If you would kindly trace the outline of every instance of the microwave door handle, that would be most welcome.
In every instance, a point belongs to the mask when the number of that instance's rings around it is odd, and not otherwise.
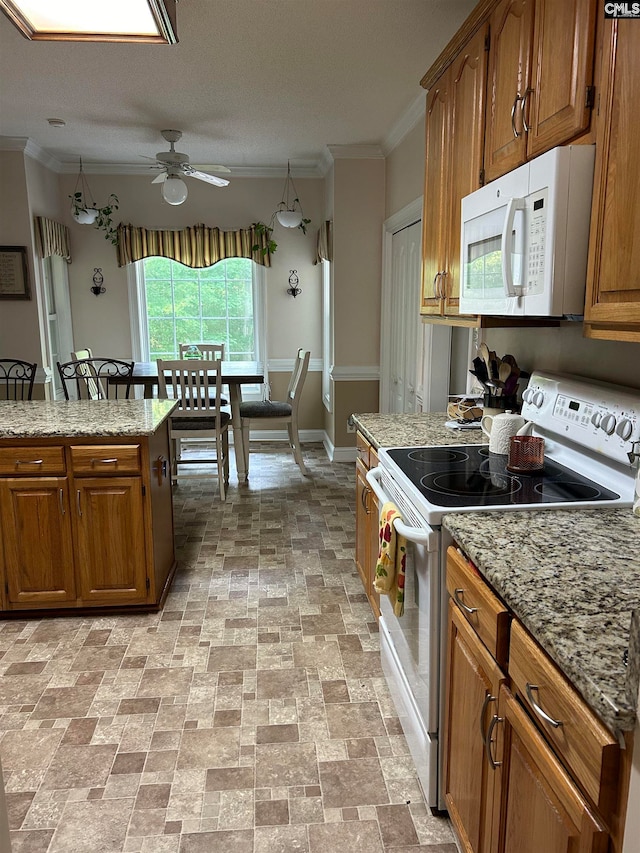
[[[515,298],[520,295],[517,290],[514,284],[513,279],[511,259],[513,251],[513,228],[516,212],[525,209],[525,200],[522,198],[511,198],[508,202],[503,230],[501,243],[502,261],[502,271],[505,294],[509,298]]]
[[[410,541],[420,545],[424,545],[428,551],[432,551],[439,547],[438,538],[438,534],[425,523],[424,528],[411,527],[396,519],[393,524],[396,532]],[[371,469],[366,473],[366,478],[381,504],[391,501],[384,491],[380,482],[381,476],[381,469],[379,466]]]

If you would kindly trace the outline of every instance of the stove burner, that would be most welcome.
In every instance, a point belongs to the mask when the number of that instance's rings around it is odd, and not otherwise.
[[[469,458],[468,454],[463,451],[448,447],[435,447],[431,448],[422,448],[410,451],[408,454],[408,458],[416,462],[424,462],[436,464],[443,463],[450,463],[457,464],[465,461]]]
[[[585,483],[554,481],[538,483],[533,489],[546,501],[589,500],[594,500],[601,497],[601,491],[596,487]]]
[[[435,493],[445,495],[462,495],[466,497],[492,497],[511,496],[520,490],[521,484],[517,479],[497,473],[490,474],[478,470],[469,472],[440,472],[429,474],[421,478],[420,485]]]

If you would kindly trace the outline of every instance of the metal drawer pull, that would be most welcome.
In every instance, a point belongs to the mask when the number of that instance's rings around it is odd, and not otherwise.
[[[518,102],[522,100],[520,93],[517,93],[512,106],[511,113],[511,123],[513,134],[516,139],[520,137],[521,133],[516,129],[515,122],[515,115]]]
[[[493,731],[497,723],[503,722],[505,718],[494,715],[491,719],[484,742],[489,765],[493,771],[502,765],[502,761],[495,761],[491,752],[492,737]]]
[[[528,682],[526,684],[526,694],[536,714],[542,719],[554,728],[558,728],[563,725],[562,721],[558,721],[549,716],[534,699],[532,693],[533,690],[539,691],[539,687]]]
[[[434,277],[433,282],[433,290],[434,296],[435,298],[439,298],[439,290],[437,286],[438,279],[441,274],[440,272],[437,272]]]
[[[29,460],[22,460],[18,459],[17,461],[16,459],[16,465],[38,465],[43,464],[44,460],[43,459]]]
[[[523,129],[525,132],[529,132],[530,128],[526,120],[526,108],[527,100],[530,94],[534,92],[533,88],[529,87],[526,90],[522,99],[521,109]]]
[[[487,692],[484,700],[480,715],[479,724],[480,722],[480,732],[483,742],[485,741],[484,720],[486,710],[490,702],[495,701],[495,697],[489,692]]]
[[[81,493],[79,489],[77,491],[77,508],[78,514],[81,518],[82,516],[81,503]]]
[[[60,505],[61,515],[65,516],[64,497],[64,492],[62,488],[60,488],[59,491],[59,499]]]
[[[456,588],[454,591],[454,598],[456,602],[461,608],[462,610],[471,615],[477,612],[478,608],[468,606],[462,601],[461,597],[464,593],[464,589],[460,588]]]
[[[118,462],[118,458],[107,458],[103,459],[91,458],[91,465],[100,464],[113,464]]]

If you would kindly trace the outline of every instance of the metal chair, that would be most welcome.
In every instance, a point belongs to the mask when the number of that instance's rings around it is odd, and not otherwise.
[[[124,398],[129,400],[134,362],[110,358],[86,358],[63,363],[58,362],[57,366],[66,400],[72,399],[70,392],[71,387],[75,390],[78,399],[99,400]],[[118,384],[108,381],[116,377],[120,380]]]
[[[286,401],[248,401],[240,403],[240,413],[242,425],[242,437],[245,457],[247,477],[249,469],[249,450],[250,428],[252,420],[264,419],[284,421],[287,425],[290,446],[297,464],[304,475],[308,475],[301,453],[297,419],[300,399],[309,364],[310,351],[299,349],[286,396]]]
[[[231,418],[230,414],[221,409],[220,395],[221,383],[221,360],[204,361],[191,359],[170,361],[158,360],[159,397],[178,400],[178,407],[170,417],[171,460],[172,482],[177,482],[179,465],[201,465],[211,463],[217,467],[214,475],[218,481],[221,500],[225,502],[229,476],[229,445],[228,428]],[[184,458],[180,446],[181,439],[213,439],[215,443],[215,456]],[[179,476],[202,477],[201,473]]]
[[[21,401],[32,400],[33,386],[38,363],[32,363],[17,359],[0,359],[0,399]]]

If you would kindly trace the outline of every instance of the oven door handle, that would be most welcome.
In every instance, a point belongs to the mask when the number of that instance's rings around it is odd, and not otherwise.
[[[396,518],[394,525],[396,532],[410,541],[420,545],[424,545],[428,551],[434,551],[438,549],[439,545],[439,536],[437,532],[432,530],[425,522],[425,528],[419,527],[411,527]],[[366,473],[366,479],[379,501],[383,504],[392,500],[384,491],[381,484],[381,469],[379,466],[371,469]]]

